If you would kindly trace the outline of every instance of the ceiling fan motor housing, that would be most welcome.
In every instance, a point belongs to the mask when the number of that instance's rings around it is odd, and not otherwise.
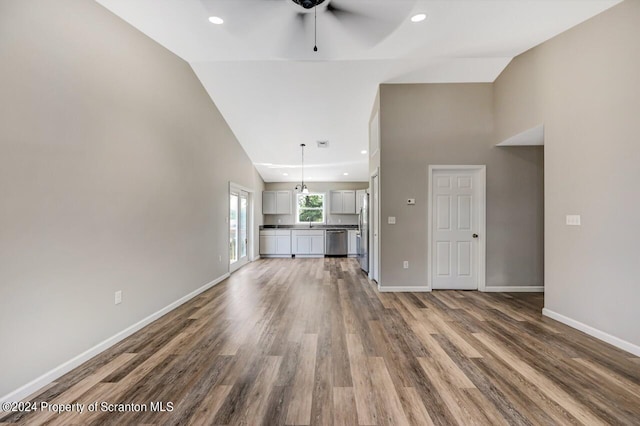
[[[323,3],[326,0],[292,0],[292,1],[305,9],[310,9],[315,7]]]

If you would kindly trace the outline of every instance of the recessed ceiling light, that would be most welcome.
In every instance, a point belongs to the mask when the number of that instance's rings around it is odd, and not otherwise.
[[[422,13],[418,14],[417,14],[411,17],[411,21],[415,23],[423,21],[426,19],[426,14]]]
[[[362,149],[361,154],[366,154],[367,152],[367,150],[363,150]]]
[[[283,172],[283,176],[288,176],[289,174],[285,172],[284,174]]]
[[[224,20],[221,18],[216,16],[212,16],[208,18],[211,23],[219,25],[224,23]]]
[[[343,174],[344,176],[348,176],[350,174],[348,172],[344,172]]]

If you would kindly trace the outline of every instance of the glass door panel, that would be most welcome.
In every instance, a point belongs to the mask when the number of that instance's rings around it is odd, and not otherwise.
[[[230,230],[229,255],[230,263],[232,264],[238,261],[238,242],[239,238],[238,219],[238,198],[239,198],[237,194],[231,193],[230,196],[230,219],[229,217]]]
[[[240,193],[240,200],[239,221],[238,225],[239,233],[239,259],[246,259],[247,255],[247,220],[248,194],[244,193]]]

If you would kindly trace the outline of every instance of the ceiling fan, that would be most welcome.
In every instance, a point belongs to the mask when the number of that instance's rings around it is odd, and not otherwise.
[[[314,19],[313,23],[314,29],[314,46],[313,48],[314,52],[318,52],[317,43],[317,9],[324,4],[323,12],[333,14],[335,17],[344,21],[366,17],[366,14],[360,14],[356,11],[347,9],[343,6],[337,5],[330,0],[291,0],[291,1],[304,9],[304,11],[298,11],[298,18],[302,19],[311,14],[308,12],[313,11],[313,15]]]
[[[416,0],[200,0],[214,15],[225,13],[225,29],[263,52],[267,52],[279,58],[296,59],[335,59],[352,55],[366,50],[378,44],[394,31],[408,16],[412,10]],[[317,46],[316,39],[321,43],[321,49],[311,49]]]

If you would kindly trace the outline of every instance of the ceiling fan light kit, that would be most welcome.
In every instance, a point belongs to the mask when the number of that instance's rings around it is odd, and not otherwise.
[[[314,8],[323,3],[326,0],[292,0],[293,2],[306,9],[309,9]]]

